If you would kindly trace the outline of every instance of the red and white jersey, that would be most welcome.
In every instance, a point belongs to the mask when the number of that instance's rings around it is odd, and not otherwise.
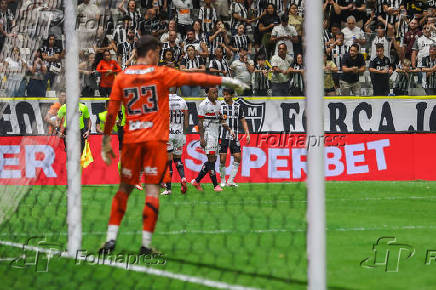
[[[221,109],[222,101],[216,100],[214,104],[207,98],[201,102],[198,109],[198,117],[204,119],[203,123],[205,131],[210,134],[219,135],[220,126],[221,122]]]
[[[187,104],[185,100],[176,94],[170,94],[169,97],[170,120],[170,135],[173,134],[183,134],[184,116],[184,112],[188,110]]]

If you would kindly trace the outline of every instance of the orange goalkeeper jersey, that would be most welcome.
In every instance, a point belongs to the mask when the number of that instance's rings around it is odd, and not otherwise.
[[[182,72],[165,66],[143,65],[132,65],[116,77],[113,84],[108,111],[107,122],[104,133],[107,135],[111,134],[110,129],[115,121],[116,115],[122,102],[126,109],[126,123],[124,127],[124,143],[139,143],[149,141],[168,141],[169,133],[169,88],[174,87],[180,87],[184,85],[197,86],[215,86],[221,84],[222,78],[202,73],[194,73]]]

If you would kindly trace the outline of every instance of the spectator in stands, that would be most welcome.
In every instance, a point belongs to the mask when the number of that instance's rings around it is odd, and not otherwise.
[[[412,70],[411,67],[411,63],[410,59],[403,59],[401,63],[396,67],[397,76],[395,80],[394,85],[393,91],[395,95],[408,95],[408,89],[411,88],[415,87],[414,79],[414,75]]]
[[[217,21],[214,29],[212,34],[209,36],[210,50],[210,58],[214,58],[215,56],[215,52],[218,47],[222,48],[225,56],[231,55],[231,51],[229,45],[230,44],[227,33],[224,23],[220,20],[218,21]]]
[[[303,58],[302,54],[298,54],[296,58],[296,60],[289,70],[291,74],[291,76],[290,95],[295,96],[303,96],[304,94],[304,69]]]
[[[436,35],[434,38],[431,34],[431,29],[432,28],[427,25],[426,24],[423,28],[423,34],[415,40],[415,42],[412,48],[412,54],[411,59],[412,63],[412,67],[422,67],[422,59],[427,56],[429,55],[429,49],[432,44],[436,43]]]
[[[298,41],[293,43],[293,46],[294,54],[303,53],[302,49],[302,45],[303,25],[303,21],[304,21],[303,17],[298,14],[298,7],[295,3],[290,5],[289,14],[289,25],[293,26],[297,32],[298,37]]]
[[[273,73],[271,79],[272,96],[285,96],[289,95],[290,87],[290,73],[292,69],[291,65],[292,65],[293,60],[287,53],[287,48],[286,44],[282,43],[278,47],[278,53],[274,55],[271,59],[271,64]]]
[[[325,52],[324,57],[324,92],[326,96],[332,96],[336,95],[335,90],[335,84],[333,78],[333,73],[335,73],[338,71],[338,67],[336,65],[332,60],[328,60],[327,58],[327,54]]]
[[[385,19],[388,24],[393,25],[399,22],[400,16],[400,10],[404,9],[404,1],[394,0],[386,0],[383,4],[383,10],[385,15]]]
[[[15,27],[15,17],[13,12],[8,7],[8,1],[6,0],[0,0],[0,20],[2,20],[3,24],[3,30],[7,33],[11,33],[12,31],[12,27]]]
[[[355,43],[351,45],[348,53],[344,56],[342,64],[342,69],[343,73],[340,82],[341,93],[343,96],[347,96],[351,93],[356,96],[360,96],[361,92],[361,86],[359,82],[359,73],[363,73],[365,70],[365,63],[363,55],[359,53],[359,45]]]
[[[294,27],[288,24],[289,19],[287,15],[282,15],[281,18],[281,24],[273,28],[271,36],[271,41],[275,43],[276,43],[275,52],[274,54],[277,54],[278,50],[278,45],[281,43],[285,43],[287,47],[287,54],[294,59],[293,42],[298,42],[298,36],[297,32]]]
[[[426,83],[425,90],[427,95],[436,95],[436,43],[435,43],[430,46],[429,53],[429,55],[425,57],[424,58],[422,62],[422,70],[426,75]]]
[[[182,45],[184,51],[186,54],[186,48],[190,45],[194,46],[194,47],[198,54],[204,58],[206,58],[207,57],[209,53],[208,48],[205,42],[203,41],[197,40],[195,37],[195,31],[191,28],[189,28],[186,33],[186,38]]]
[[[204,7],[200,7],[199,14],[198,18],[200,19],[202,26],[202,30],[206,33],[211,33],[213,29],[215,26],[216,21],[218,20],[216,10],[215,8],[211,6],[211,0],[204,0]]]
[[[257,96],[266,96],[268,95],[268,91],[270,88],[270,83],[268,77],[268,75],[271,69],[271,67],[267,61],[266,60],[266,56],[261,53],[257,55],[255,67],[254,72],[252,75],[252,86],[254,91],[254,95]]]
[[[118,6],[118,10],[124,15],[122,16],[126,15],[129,16],[132,22],[131,21],[131,26],[133,26],[137,31],[139,28],[139,23],[141,19],[141,14],[138,8],[136,8],[136,1],[134,0],[128,0],[127,10],[124,7],[126,1],[122,0]]]
[[[95,30],[98,28],[100,21],[100,10],[95,4],[91,3],[90,4],[90,0],[84,0],[77,8],[77,20],[79,25],[79,29],[84,29]]]
[[[366,38],[365,40],[364,32],[357,26],[356,25],[356,21],[354,17],[355,16],[348,16],[347,21],[347,26],[341,30],[344,34],[344,41],[345,45],[348,49],[350,48],[352,44],[356,43],[360,45],[362,45],[366,43]]]
[[[410,59],[411,59],[413,50],[412,49],[416,39],[420,37],[422,35],[422,31],[419,28],[418,20],[416,19],[412,19],[409,23],[409,29],[406,33],[403,40],[403,54],[405,58]]]
[[[336,0],[325,0],[323,5],[323,9],[325,17],[330,26],[336,26],[340,27],[341,25],[341,12],[342,12],[341,8],[338,3],[340,1]]]
[[[81,76],[82,80],[82,87],[81,96],[87,98],[91,97],[95,97],[95,90],[98,89],[97,78],[98,74],[99,73],[95,71],[95,54],[93,53],[89,53],[86,60],[79,64],[79,72]]]
[[[261,33],[262,37],[262,45],[266,48],[268,55],[272,55],[275,47],[273,42],[272,44],[271,39],[271,34],[274,27],[280,24],[280,20],[278,15],[277,15],[275,6],[272,4],[268,4],[266,11],[266,14],[263,15],[260,20],[259,25],[259,32]]]
[[[109,36],[105,35],[103,31],[98,31],[97,36],[96,42],[93,47],[93,48],[95,55],[95,61],[93,65],[94,69],[94,71],[99,62],[103,59],[103,55],[106,50],[112,51],[111,50],[115,51],[117,48],[115,44],[115,42],[109,40]]]
[[[192,28],[194,31],[196,41],[197,40],[201,42],[199,43],[204,42],[206,45],[208,41],[208,37],[207,34],[203,32],[200,20],[195,20],[193,23]]]
[[[7,95],[10,97],[21,97],[25,96],[26,84],[27,86],[26,80],[23,76],[23,68],[27,68],[27,64],[25,60],[21,57],[19,47],[13,48],[11,56],[6,58],[3,62],[5,67],[6,72],[5,76],[7,77]]]
[[[252,21],[252,20],[248,18],[248,12],[244,5],[244,0],[234,0],[231,4],[231,9],[230,9],[232,17],[231,20],[231,31],[232,35],[236,35],[237,34],[238,26],[243,25],[249,25]]]
[[[347,20],[349,16],[353,16],[356,22],[356,24],[360,27],[362,27],[363,21],[366,17],[366,5],[363,0],[342,0],[339,5],[341,12],[342,21],[345,22],[349,21]]]
[[[179,44],[182,40],[180,33],[177,30],[176,21],[172,19],[172,20],[169,21],[168,26],[168,32],[163,33],[161,37],[160,38],[161,43],[168,42],[169,32],[171,31],[175,31],[176,33],[176,43]]]
[[[383,45],[384,49],[384,54],[387,58],[391,59],[390,54],[391,46],[391,42],[386,38],[385,33],[385,27],[382,23],[378,23],[377,26],[376,31],[376,35],[372,41],[371,48],[371,55],[370,60],[372,60],[377,57],[376,56],[376,45],[379,44]]]
[[[339,80],[342,75],[342,61],[347,52],[347,50],[344,44],[344,36],[342,32],[338,32],[335,36],[335,41],[334,43],[330,45],[330,49],[326,51],[328,52],[326,53],[330,53],[332,61],[334,62],[338,69],[336,73],[333,73],[333,79],[335,83],[335,87],[337,88],[341,85],[340,84]]]
[[[110,95],[112,87],[113,82],[117,73],[121,71],[121,67],[119,65],[116,61],[111,59],[111,54],[107,49],[104,53],[104,59],[100,61],[98,65],[96,70],[100,73],[101,77],[99,86],[100,96],[106,98]]]
[[[143,19],[139,21],[139,34],[142,36],[148,34],[150,34],[156,37],[159,37],[160,21],[156,15],[156,10],[154,9],[147,9]]]
[[[177,15],[177,31],[181,33],[182,38],[184,38],[188,29],[190,28],[192,24],[191,11],[193,8],[193,1],[191,0],[172,0],[173,5],[176,9]]]
[[[50,35],[47,40],[45,45],[41,49],[42,53],[42,57],[45,62],[47,68],[46,81],[47,85],[52,89],[54,88],[57,80],[57,76],[61,73],[61,60],[62,48],[57,45],[55,41],[55,35]]]
[[[214,5],[215,8],[217,13],[218,18],[223,18],[228,19],[229,17],[229,8],[228,3],[230,3],[226,0],[215,0]]]
[[[172,30],[169,32],[168,42],[166,42],[162,43],[162,51],[161,59],[164,59],[164,52],[165,50],[170,48],[172,51],[173,57],[176,64],[177,64],[180,62],[183,52],[181,47],[177,45],[176,40],[176,32]]]
[[[159,65],[164,66],[168,66],[172,68],[178,68],[177,62],[176,62],[174,57],[174,53],[173,49],[169,48],[165,48],[167,49],[163,49],[163,56],[161,60],[159,61]]]
[[[187,53],[186,57],[181,60],[180,67],[180,71],[197,72],[206,72],[205,64],[203,60],[200,56],[196,56],[195,46],[189,44],[186,49]],[[200,94],[200,87],[196,86],[195,87],[189,86],[182,86],[181,88],[182,96],[187,97],[198,97]]]
[[[389,83],[389,79],[393,72],[393,67],[390,62],[389,58],[386,57],[384,53],[384,46],[381,42],[376,45],[376,56],[372,61],[371,59],[369,70],[371,74],[371,80],[373,88],[373,92],[374,96],[385,96],[389,95],[390,89]]]
[[[231,40],[231,44],[230,46],[235,56],[235,59],[238,59],[240,57],[239,54],[240,50],[243,49],[246,51],[251,51],[252,46],[251,45],[251,41],[249,37],[245,34],[245,28],[244,24],[242,24],[238,26],[237,30],[237,34],[232,36]]]
[[[45,63],[42,58],[42,50],[38,49],[35,53],[33,59],[32,66],[27,67],[31,74],[29,82],[26,89],[27,97],[45,97],[46,91],[46,85],[47,85],[45,76],[47,72],[47,67]]]
[[[118,45],[117,49],[118,59],[118,63],[122,65],[121,66],[122,70],[125,70],[128,66],[132,64],[132,57],[135,47],[135,33],[133,25],[128,31],[127,40],[124,42]]]
[[[220,76],[231,76],[230,74],[229,65],[223,54],[223,48],[218,46],[215,50],[215,58],[209,61],[209,71],[213,74]]]
[[[249,59],[249,54],[245,48],[241,48],[239,51],[239,57],[236,61],[235,59],[230,66],[230,68],[232,72],[233,77],[240,80],[250,86],[251,84],[251,75],[254,71],[254,63],[253,61]],[[245,89],[243,93],[242,92],[242,96],[250,96],[253,94],[252,93],[251,89]]]
[[[127,38],[127,34],[128,30],[131,26],[131,20],[130,16],[126,15],[122,18],[122,24],[117,26],[114,30],[112,37],[112,40],[114,44],[114,47],[116,47],[121,43],[125,42]]]

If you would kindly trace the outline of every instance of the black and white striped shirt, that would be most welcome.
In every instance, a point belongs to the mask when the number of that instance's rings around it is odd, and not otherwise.
[[[293,73],[292,74],[292,86],[304,92],[304,83],[303,76],[301,72],[295,72]],[[294,63],[293,68],[296,70],[300,70],[304,69],[303,65],[295,64]]]
[[[209,48],[211,56],[213,56],[215,53],[216,48],[221,47],[221,43],[224,43],[224,37],[220,35],[217,35],[211,43],[209,40]],[[223,53],[225,53],[225,50],[223,50]],[[207,39],[209,39],[208,37]]]
[[[253,88],[256,90],[265,90],[269,89],[269,85],[268,76],[263,73],[262,71],[257,71],[260,70],[264,70],[268,71],[269,69],[270,68],[266,65],[261,66],[258,64],[256,64],[255,67],[255,71],[253,75]]]
[[[403,1],[401,0],[385,0],[384,5],[386,5],[390,8],[400,9],[400,5],[403,5]],[[386,13],[386,21],[390,24],[394,25],[395,23],[399,21],[399,15],[390,15]]]
[[[199,56],[195,56],[193,59],[187,58],[189,57],[184,57],[181,61],[181,65],[185,66],[187,70],[188,69],[197,68],[197,69],[201,67],[199,66],[205,65],[205,64],[204,60],[200,57]]]
[[[326,43],[328,43],[333,37],[332,33],[330,32],[326,29],[325,28],[323,35],[323,43],[325,47]]]
[[[345,55],[347,52],[346,46],[344,44],[341,46],[336,45],[331,51],[331,56],[332,60],[338,68],[338,71],[342,71],[342,60]]]
[[[426,75],[426,88],[429,89],[436,89],[436,72],[432,72],[430,75]],[[436,64],[436,56],[435,58],[431,58],[431,56],[426,56],[428,57],[424,57],[422,61],[423,68],[433,68]],[[426,71],[425,74],[427,74]]]
[[[127,67],[126,62],[127,64],[127,62],[131,56],[132,52],[135,47],[135,43],[133,42],[131,43],[127,41],[118,45],[118,55],[121,56],[121,63],[120,63],[122,70],[125,70]]]
[[[139,23],[142,17],[140,12],[139,9],[134,9],[136,10],[132,12],[128,10],[127,9],[127,13],[125,15],[129,16],[131,20],[131,26],[132,26],[137,30],[139,27]]]
[[[257,15],[255,16],[260,17],[264,10],[267,8],[268,4],[272,4],[275,6],[277,14],[280,15],[284,10],[284,1],[282,0],[257,0],[256,6],[257,14]]]
[[[228,63],[226,59],[224,58],[220,60],[216,59],[214,59],[209,62],[209,69],[212,68],[216,69],[220,71],[226,71],[227,73],[226,77],[227,76],[230,76],[230,72]],[[210,72],[219,76],[224,76],[222,73]]]
[[[11,32],[12,21],[13,22],[15,18],[14,15],[10,9],[5,10],[7,11],[1,11],[0,9],[0,20],[4,21],[3,22],[3,30],[9,33]]]
[[[234,2],[231,5],[231,13],[232,17],[231,22],[231,29],[233,30],[237,30],[237,27],[242,24],[245,25],[245,22],[234,18],[233,15],[234,14],[239,14],[242,18],[247,19],[248,17],[248,12],[247,10],[242,3]]]
[[[118,45],[122,43],[127,41],[127,27],[126,29],[123,25],[119,25],[114,31],[113,34],[113,41]]]
[[[233,48],[237,48],[239,49],[243,48],[246,50],[248,50],[249,45],[250,41],[249,37],[246,35],[233,35],[231,39],[231,45]]]
[[[160,59],[164,60],[164,54],[166,50],[170,48],[173,50],[173,54],[175,62],[178,63],[182,54],[182,50],[179,46],[175,45],[174,47],[171,47],[169,42],[165,42],[163,43],[162,44],[161,55]]]
[[[198,19],[202,20],[202,30],[205,32],[212,32],[213,28],[214,27],[217,20],[217,16],[215,8],[200,7]]]
[[[239,124],[240,120],[244,118],[244,114],[243,105],[240,103],[233,102],[230,105],[225,102],[221,102],[221,113],[226,122],[230,129],[234,131],[236,135],[237,134],[239,133]],[[232,137],[228,131],[222,126],[221,125],[220,134],[220,139],[223,139],[232,140]]]

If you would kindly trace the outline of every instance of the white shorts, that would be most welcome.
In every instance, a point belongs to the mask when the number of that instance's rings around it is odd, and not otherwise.
[[[169,140],[167,144],[167,150],[168,152],[172,152],[175,155],[182,155],[183,149],[184,144],[185,146],[186,140],[186,136],[183,134],[170,134],[169,136]]]
[[[209,155],[209,154],[214,155],[218,154],[219,148],[219,134],[215,134],[206,131],[204,134],[204,138],[206,142],[205,152]]]

